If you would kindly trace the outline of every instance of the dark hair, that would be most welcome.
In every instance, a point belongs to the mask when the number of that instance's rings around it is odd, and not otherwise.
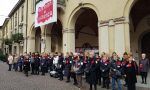
[[[128,55],[127,51],[126,53],[125,51],[123,55]]]

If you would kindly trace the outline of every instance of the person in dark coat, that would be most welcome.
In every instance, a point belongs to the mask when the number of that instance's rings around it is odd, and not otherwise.
[[[30,65],[29,56],[27,54],[24,59],[24,71],[26,76],[28,77],[28,71],[30,71]]]
[[[48,63],[49,71],[51,72],[53,69],[53,54],[50,54],[48,57]]]
[[[37,54],[36,52],[35,56],[34,60],[35,59],[34,63],[35,65],[34,64],[35,68],[35,75],[39,75],[39,72],[40,60],[38,53]]]
[[[102,73],[101,74],[101,75],[103,79],[103,84],[102,88],[106,88],[109,89],[109,85],[110,81],[109,77],[110,69],[110,63],[107,55],[105,53],[102,57],[101,64],[100,65],[100,69]]]
[[[127,79],[127,87],[128,89],[126,90],[136,90],[136,85],[135,85],[137,81],[136,75],[138,70],[137,64],[136,63],[133,58],[133,55],[131,54],[128,55],[129,58],[125,66],[125,75]]]
[[[97,75],[96,70],[97,72],[96,68],[97,70],[96,64],[96,60],[93,54],[91,54],[90,57],[90,65],[88,78],[88,82],[90,85],[90,90],[92,90],[92,86],[94,85],[94,90],[97,90]]]
[[[97,81],[100,86],[101,84],[101,76],[100,63],[101,59],[99,55],[96,55],[96,59],[97,71]]]
[[[147,84],[147,76],[149,69],[149,60],[146,58],[146,54],[144,52],[142,55],[142,58],[139,62],[139,66],[140,72],[142,79],[142,85],[143,83]]]
[[[126,52],[124,52],[123,57],[121,62],[122,64],[122,72],[121,72],[123,76],[125,73],[126,72],[124,72],[126,67],[125,66],[128,60],[128,53]],[[125,84],[124,85],[126,88],[127,86],[127,77],[124,77]]]
[[[47,66],[47,62],[46,57],[48,57],[44,54],[43,56],[42,54],[42,58],[40,62],[41,68],[41,70],[42,74],[40,75],[45,75]]]
[[[32,69],[31,74],[35,74],[35,57],[34,53],[33,53],[30,58],[31,66]]]
[[[71,63],[71,58],[67,52],[65,59],[65,74],[67,77],[67,82],[66,80],[67,83],[70,82],[71,72],[71,67],[72,61]]]
[[[62,53],[57,54],[59,55],[58,64],[58,68],[59,80],[62,81],[63,79],[63,70],[64,66],[63,62],[64,58]]]
[[[90,65],[89,58],[89,53],[85,53],[84,57],[83,58],[83,70],[84,68],[86,83],[88,81],[89,69]]]
[[[19,70],[19,72],[22,72],[23,69],[24,57],[23,55],[20,55],[18,62]]]

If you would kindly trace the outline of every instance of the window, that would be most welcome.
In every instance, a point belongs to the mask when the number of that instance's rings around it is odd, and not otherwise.
[[[12,21],[13,21],[11,17],[11,31],[12,29],[12,24],[13,26]]]
[[[12,16],[12,27],[14,30],[14,16]]]
[[[37,0],[32,0],[32,5],[31,3],[32,7],[32,13],[35,13],[36,1]]]
[[[17,26],[17,12],[15,15],[15,26]]]
[[[23,21],[24,17],[24,6],[22,6],[21,15],[21,21]]]

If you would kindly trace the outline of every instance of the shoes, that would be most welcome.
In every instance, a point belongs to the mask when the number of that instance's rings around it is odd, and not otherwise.
[[[75,85],[77,85],[77,83],[72,84]]]
[[[69,83],[70,81],[71,80],[67,80],[66,83]]]
[[[102,86],[102,88],[106,88],[106,86]]]
[[[125,87],[127,87],[127,84],[122,85]]]

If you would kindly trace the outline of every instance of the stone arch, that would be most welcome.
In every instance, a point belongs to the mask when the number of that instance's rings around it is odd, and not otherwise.
[[[124,17],[129,17],[130,16],[130,12],[132,8],[134,5],[138,0],[128,0],[125,6],[123,14]]]
[[[150,31],[150,26],[149,26],[145,23],[147,23],[147,18],[150,18],[150,15],[149,15],[145,17],[141,20],[140,21],[137,26],[136,31],[131,31],[130,36],[132,42],[131,43],[131,50],[135,56],[136,57],[138,58],[136,59],[140,58],[140,55],[142,51],[140,50],[142,50],[141,45],[141,41],[144,35],[150,32],[149,29]]]
[[[98,18],[98,21],[100,21],[100,13],[98,9],[97,7],[96,9],[96,6],[92,4],[88,3],[83,3],[83,5],[79,6],[78,6],[73,10],[72,11],[69,17],[67,24],[68,28],[67,26],[68,29],[73,29],[75,24],[75,22],[80,14],[83,12],[83,9],[88,8],[89,9],[93,9],[91,10],[95,11],[96,14]]]
[[[33,37],[34,35],[33,31],[35,24],[36,23],[33,23],[30,28],[29,32],[27,33],[29,33],[29,37]]]

